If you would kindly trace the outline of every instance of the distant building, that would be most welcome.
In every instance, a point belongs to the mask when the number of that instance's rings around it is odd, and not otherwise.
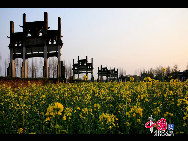
[[[184,70],[183,72],[178,72],[178,79],[180,79],[182,81],[186,81],[188,78],[188,70]]]

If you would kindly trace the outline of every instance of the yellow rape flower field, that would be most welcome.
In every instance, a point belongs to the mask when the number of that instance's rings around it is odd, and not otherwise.
[[[148,122],[148,118],[151,114],[156,121],[162,118],[165,118],[168,124],[174,124],[174,134],[183,133],[188,134],[187,126],[188,122],[188,81],[182,82],[178,80],[172,80],[169,82],[161,82],[152,79],[141,82],[133,82],[134,80],[127,82],[92,82],[70,83],[49,84],[42,86],[32,83],[27,87],[11,88],[13,87],[6,87],[6,84],[0,84],[0,126],[1,124],[0,133],[3,134],[10,134],[14,133],[23,134],[69,134],[151,134],[149,129],[145,128],[145,124]]]

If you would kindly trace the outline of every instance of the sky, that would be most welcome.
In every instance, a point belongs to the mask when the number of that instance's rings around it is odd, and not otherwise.
[[[118,8],[74,8],[0,8],[0,53],[2,60],[9,57],[9,38],[8,38],[10,30],[10,21],[14,21],[14,32],[21,32],[22,28],[18,26],[22,24],[23,13],[26,13],[26,21],[30,22],[35,21],[44,21],[44,12],[48,12],[48,25],[52,31],[52,29],[57,30],[58,26],[58,17],[61,17],[62,27],[62,40],[64,44],[62,48],[62,60],[68,64],[72,64],[72,60],[79,56],[84,59],[87,55],[89,59],[94,58],[94,76],[97,77],[97,70],[100,65],[111,67],[122,68],[126,73],[131,75],[136,74],[138,75],[140,70],[154,68],[161,66],[167,67],[168,66],[172,67],[177,64],[180,71],[185,70],[188,63],[188,9],[184,8],[180,9],[169,8],[167,9],[153,8]]]

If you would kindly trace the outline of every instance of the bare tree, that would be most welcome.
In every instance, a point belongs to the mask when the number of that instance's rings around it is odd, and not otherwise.
[[[125,76],[126,74],[126,70],[124,70],[124,69],[120,67],[119,69],[118,67],[119,75],[120,76]]]
[[[178,65],[176,63],[173,68],[173,72],[178,72]]]
[[[38,64],[38,58],[34,58],[34,78],[37,78],[38,74],[37,76],[38,72],[38,67],[39,69]]]
[[[69,74],[70,78],[73,74],[72,69],[72,64],[70,62],[69,67],[70,76]]]
[[[5,78],[7,74],[6,72],[7,68],[6,61],[6,57],[4,62],[5,68]]]
[[[9,54],[7,60],[5,57],[5,63],[4,61],[5,67],[5,77],[8,76],[8,70],[10,59],[10,57]]]
[[[37,58],[28,58],[28,77],[35,78],[40,77],[40,73],[41,75],[39,68],[39,63],[42,64],[41,60]]]
[[[166,73],[168,76],[171,72],[171,69],[169,65],[166,69]]]
[[[67,61],[63,60],[63,64],[65,67],[65,78],[68,78],[68,74],[69,70],[67,64],[66,66],[66,62]]]
[[[22,65],[20,58],[16,58],[14,62],[15,63],[16,73],[18,77],[20,76],[21,78],[21,63]]]
[[[55,57],[51,57],[49,60],[49,77],[53,78],[57,78],[57,58]]]
[[[42,65],[44,62],[42,57],[40,57],[38,63],[39,61],[38,70],[38,75],[39,77],[43,77],[43,65]]]
[[[69,65],[65,63],[65,59],[63,62],[63,63],[65,67],[65,78],[70,79],[71,79],[72,74],[73,76],[72,68],[72,64],[70,62]]]
[[[28,58],[28,77],[32,77],[32,60],[31,59],[33,58]]]
[[[52,68],[53,64],[52,62],[52,58],[49,58],[49,78],[52,78],[53,76],[53,72]]]

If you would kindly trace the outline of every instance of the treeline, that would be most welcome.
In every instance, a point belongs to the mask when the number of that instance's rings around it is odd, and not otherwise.
[[[152,69],[152,68],[148,71],[143,70],[140,75],[141,76],[141,80],[142,80],[146,77],[150,77],[150,78],[162,81],[164,80],[169,81],[172,79],[177,79],[178,77],[178,73],[181,71],[177,69],[179,68],[177,67],[179,66],[175,65],[174,66],[172,69],[169,65],[167,68],[161,66],[156,68],[157,69]],[[165,70],[163,73],[162,69],[165,68]]]
[[[144,70],[140,70],[140,74],[138,75],[125,75],[125,71],[124,73],[120,68],[120,72],[119,75],[120,81],[130,81],[130,77],[134,77],[134,81],[144,81],[145,76],[146,77],[151,77],[149,78],[161,81],[170,81],[172,79],[178,79],[179,77],[180,70],[178,69],[178,65],[175,65],[172,67],[169,66],[167,67],[160,66],[156,68],[155,69],[151,68],[148,70],[142,69]],[[166,71],[162,71],[163,67],[165,70]]]

